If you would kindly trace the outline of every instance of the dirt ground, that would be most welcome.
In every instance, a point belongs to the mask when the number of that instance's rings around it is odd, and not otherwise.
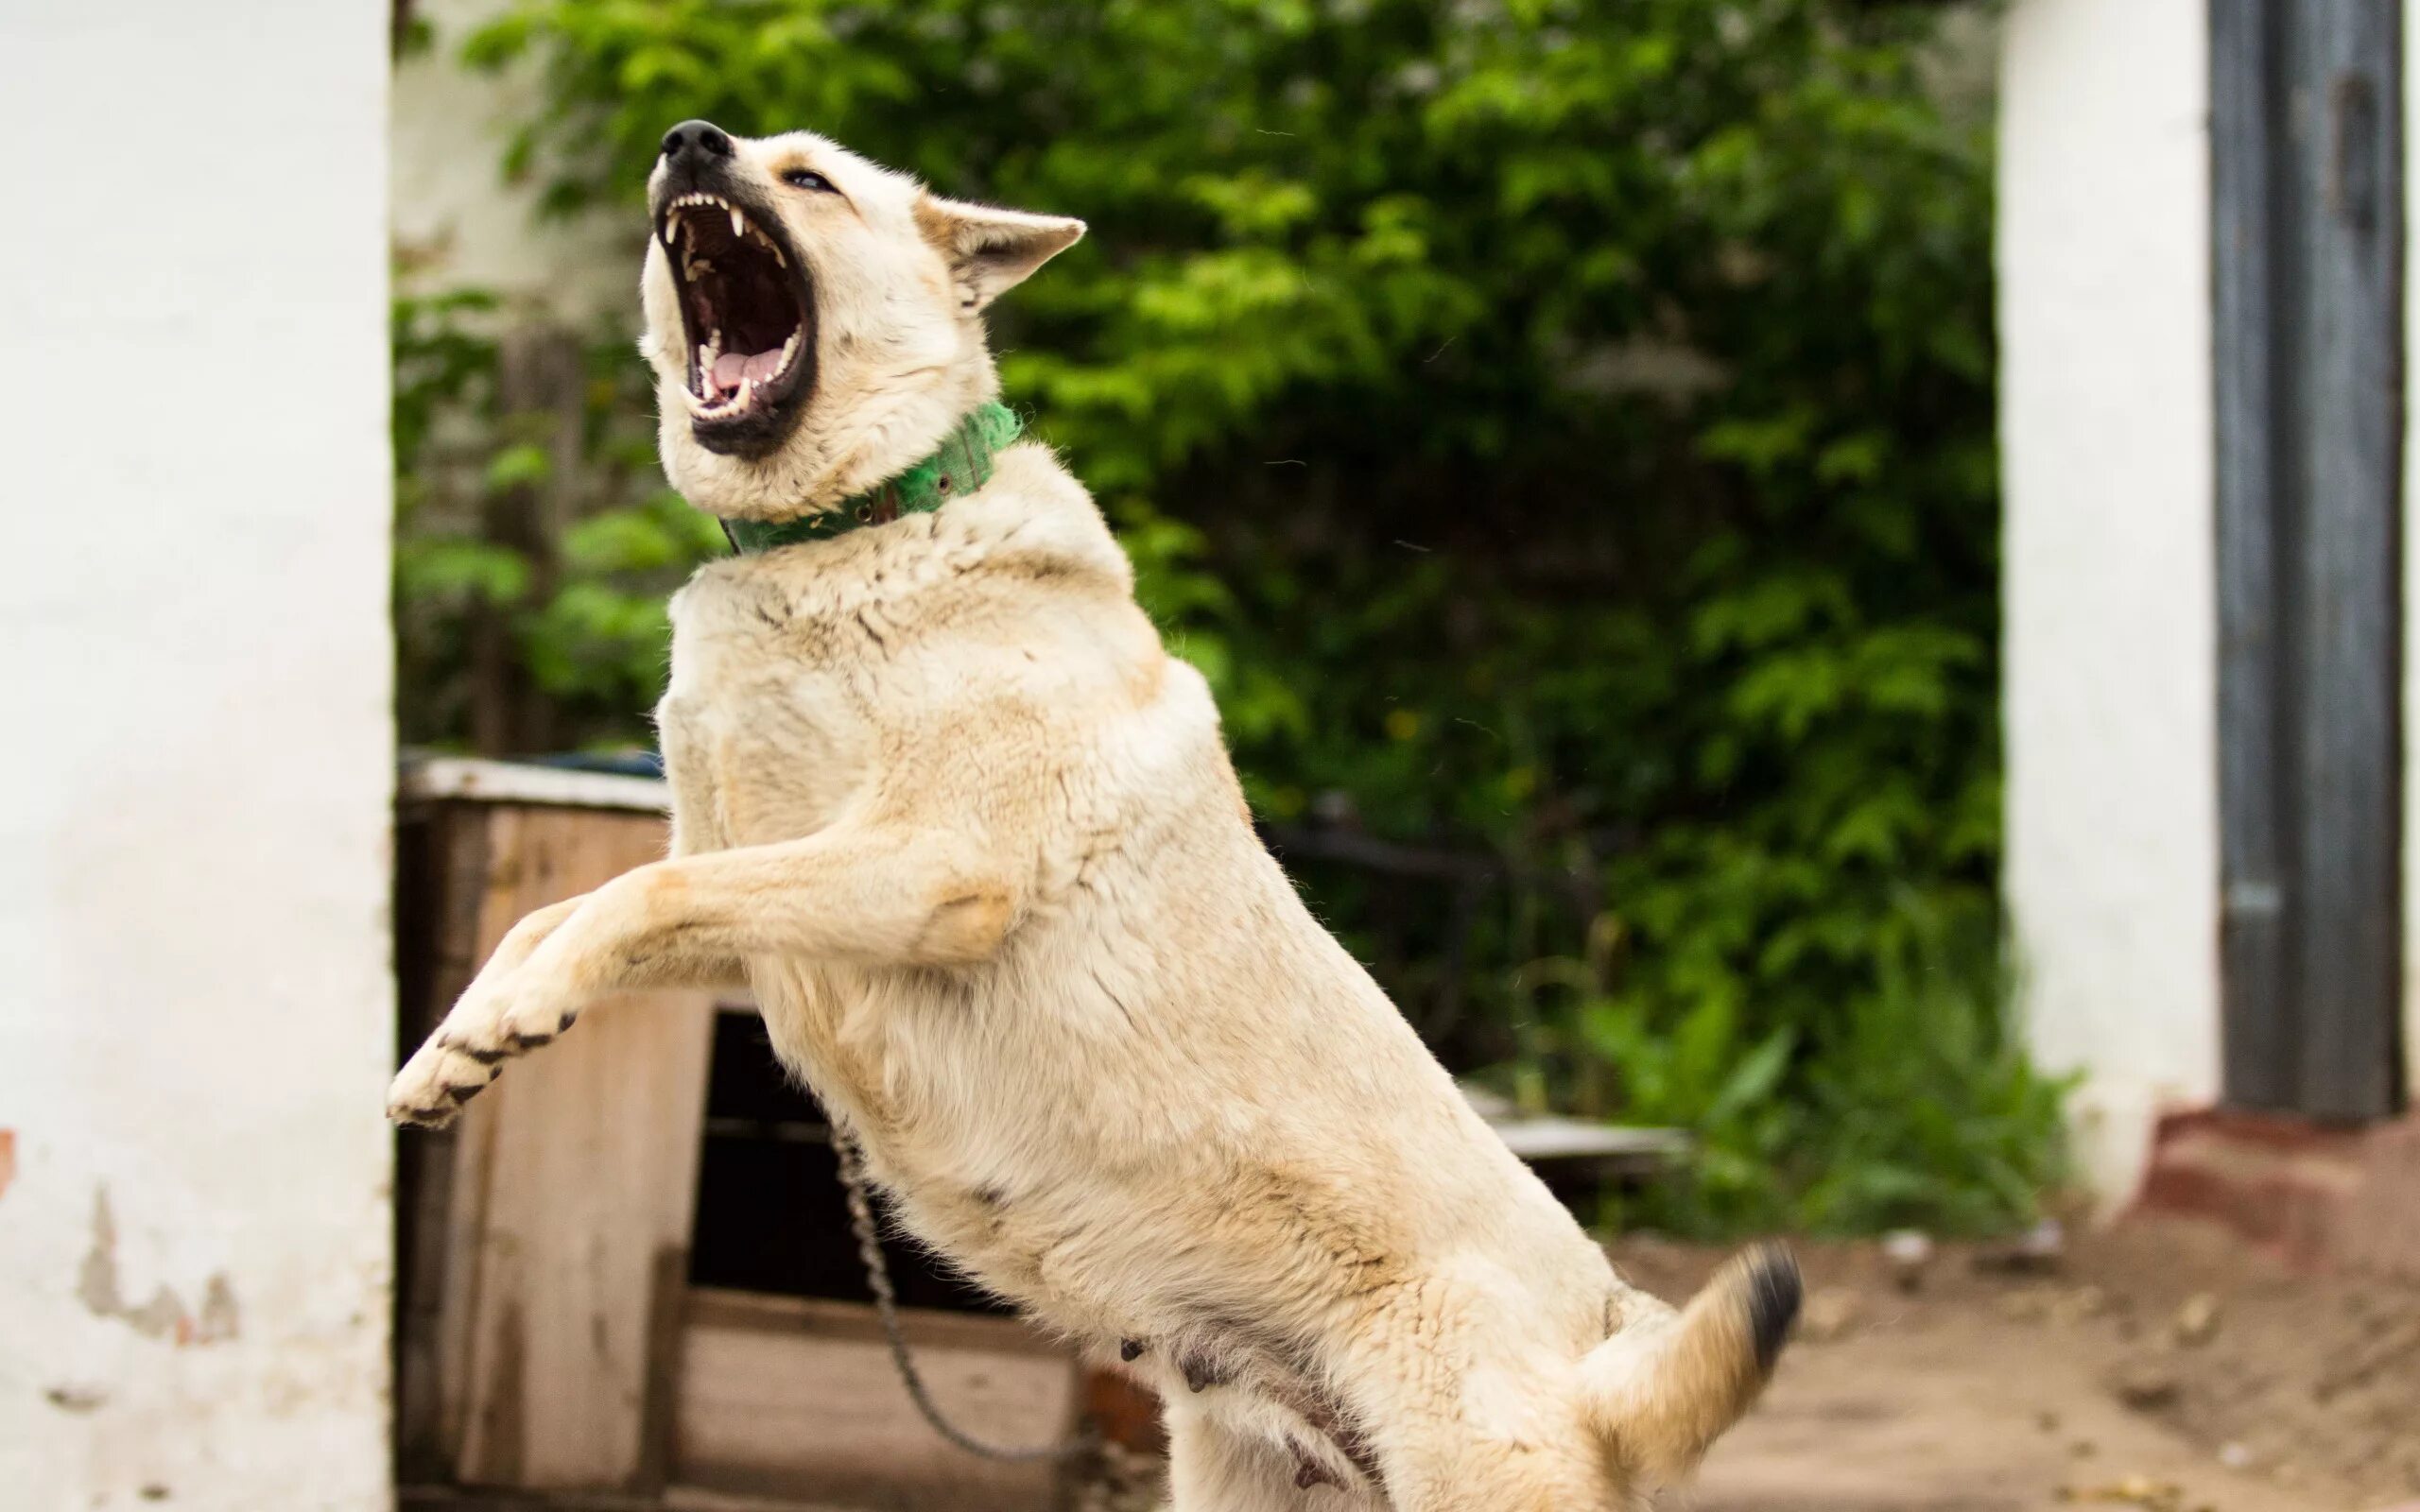
[[[1805,1325],[1759,1410],[1717,1447],[1695,1484],[1665,1497],[1667,1512],[2030,1512],[2097,1507],[2168,1512],[2420,1512],[2420,1285],[2286,1276],[2200,1226],[2162,1221],[2066,1240],[2053,1259],[2003,1246],[1942,1246],[1912,1275],[1876,1246],[1799,1246],[1809,1286]],[[1634,1280],[1671,1298],[1690,1292],[1722,1253],[1639,1239],[1616,1246],[1616,1260]],[[1155,1506],[1153,1467],[1132,1461],[1078,1503],[1088,1509]]]
[[[1801,1246],[1810,1289],[1804,1330],[1758,1413],[1718,1445],[1694,1486],[1666,1499],[1674,1512],[2023,1512],[2083,1505],[2182,1512],[2365,1512],[2420,1500],[2420,1287],[2368,1280],[2287,1277],[2199,1225],[2160,1221],[2069,1240],[2056,1261],[2019,1264],[2008,1248],[1943,1247],[1908,1289],[1877,1246]],[[1636,1241],[1616,1247],[1626,1274],[1667,1296],[1686,1292],[1709,1263],[1706,1253]]]

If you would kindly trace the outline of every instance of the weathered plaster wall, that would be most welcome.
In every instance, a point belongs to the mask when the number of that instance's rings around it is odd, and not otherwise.
[[[0,555],[0,634],[9,672],[0,782],[0,1504],[12,1508],[372,1509],[389,1503],[386,1445],[390,1137],[379,1115],[393,1038],[387,902],[391,756],[388,566],[386,113],[388,7],[377,0],[264,0],[236,11],[179,0],[0,5],[0,138],[9,145],[12,229],[0,247],[0,451],[7,459],[9,545]]]
[[[500,294],[515,315],[583,325],[600,316],[620,318],[635,335],[637,274],[644,247],[644,220],[634,213],[599,212],[568,221],[537,219],[535,184],[506,181],[501,165],[510,132],[541,108],[538,70],[527,59],[497,74],[468,72],[458,60],[464,39],[506,9],[504,0],[418,0],[413,12],[428,27],[429,41],[395,69],[391,105],[392,175],[390,192],[400,288],[415,294],[475,286]]]
[[[2080,1153],[2089,1177],[2111,1198],[2134,1189],[2157,1108],[2214,1098],[2219,1083],[2212,345],[2204,0],[2019,0],[2010,14],[2003,53],[1998,261],[2003,366],[2009,885],[2032,1045],[2048,1066],[2090,1074],[2076,1102]]]

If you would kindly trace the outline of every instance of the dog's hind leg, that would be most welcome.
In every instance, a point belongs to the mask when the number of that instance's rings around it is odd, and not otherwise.
[[[581,898],[529,916],[397,1077],[389,1092],[389,1113],[399,1122],[440,1125],[493,1079],[503,1060],[551,1041],[591,1000],[621,990],[723,980],[738,958],[781,954],[879,964],[963,965],[995,949],[1019,903],[1010,868],[989,863],[970,841],[952,832],[851,825],[796,841],[695,854],[643,866]]]
[[[1167,1512],[1385,1512],[1385,1505],[1358,1486],[1347,1486],[1332,1475],[1305,1473],[1306,1461],[1277,1442],[1239,1434],[1186,1404],[1171,1403],[1168,1412],[1170,1499]]]

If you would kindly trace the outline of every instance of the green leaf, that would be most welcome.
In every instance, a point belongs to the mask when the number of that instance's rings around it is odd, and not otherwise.
[[[552,473],[552,461],[546,450],[539,445],[524,443],[506,447],[496,453],[488,465],[485,480],[489,489],[498,492],[520,487],[544,483]]]

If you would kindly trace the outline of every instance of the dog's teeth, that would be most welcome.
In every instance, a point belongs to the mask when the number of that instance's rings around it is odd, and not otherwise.
[[[668,250],[677,246],[679,230],[680,208],[676,206],[667,213],[663,232],[664,244]]]
[[[786,341],[782,350],[781,361],[777,368],[777,374],[786,372],[796,353],[799,343],[799,334],[794,331],[791,336]]]
[[[732,406],[736,410],[746,410],[752,401],[752,395],[755,385],[753,379],[743,379],[736,396]]]
[[[764,238],[765,244],[775,259],[779,266],[786,267],[786,260],[780,248],[769,238]]]
[[[743,214],[735,207],[732,207],[729,212],[734,237],[739,237],[745,235],[747,224]]]

